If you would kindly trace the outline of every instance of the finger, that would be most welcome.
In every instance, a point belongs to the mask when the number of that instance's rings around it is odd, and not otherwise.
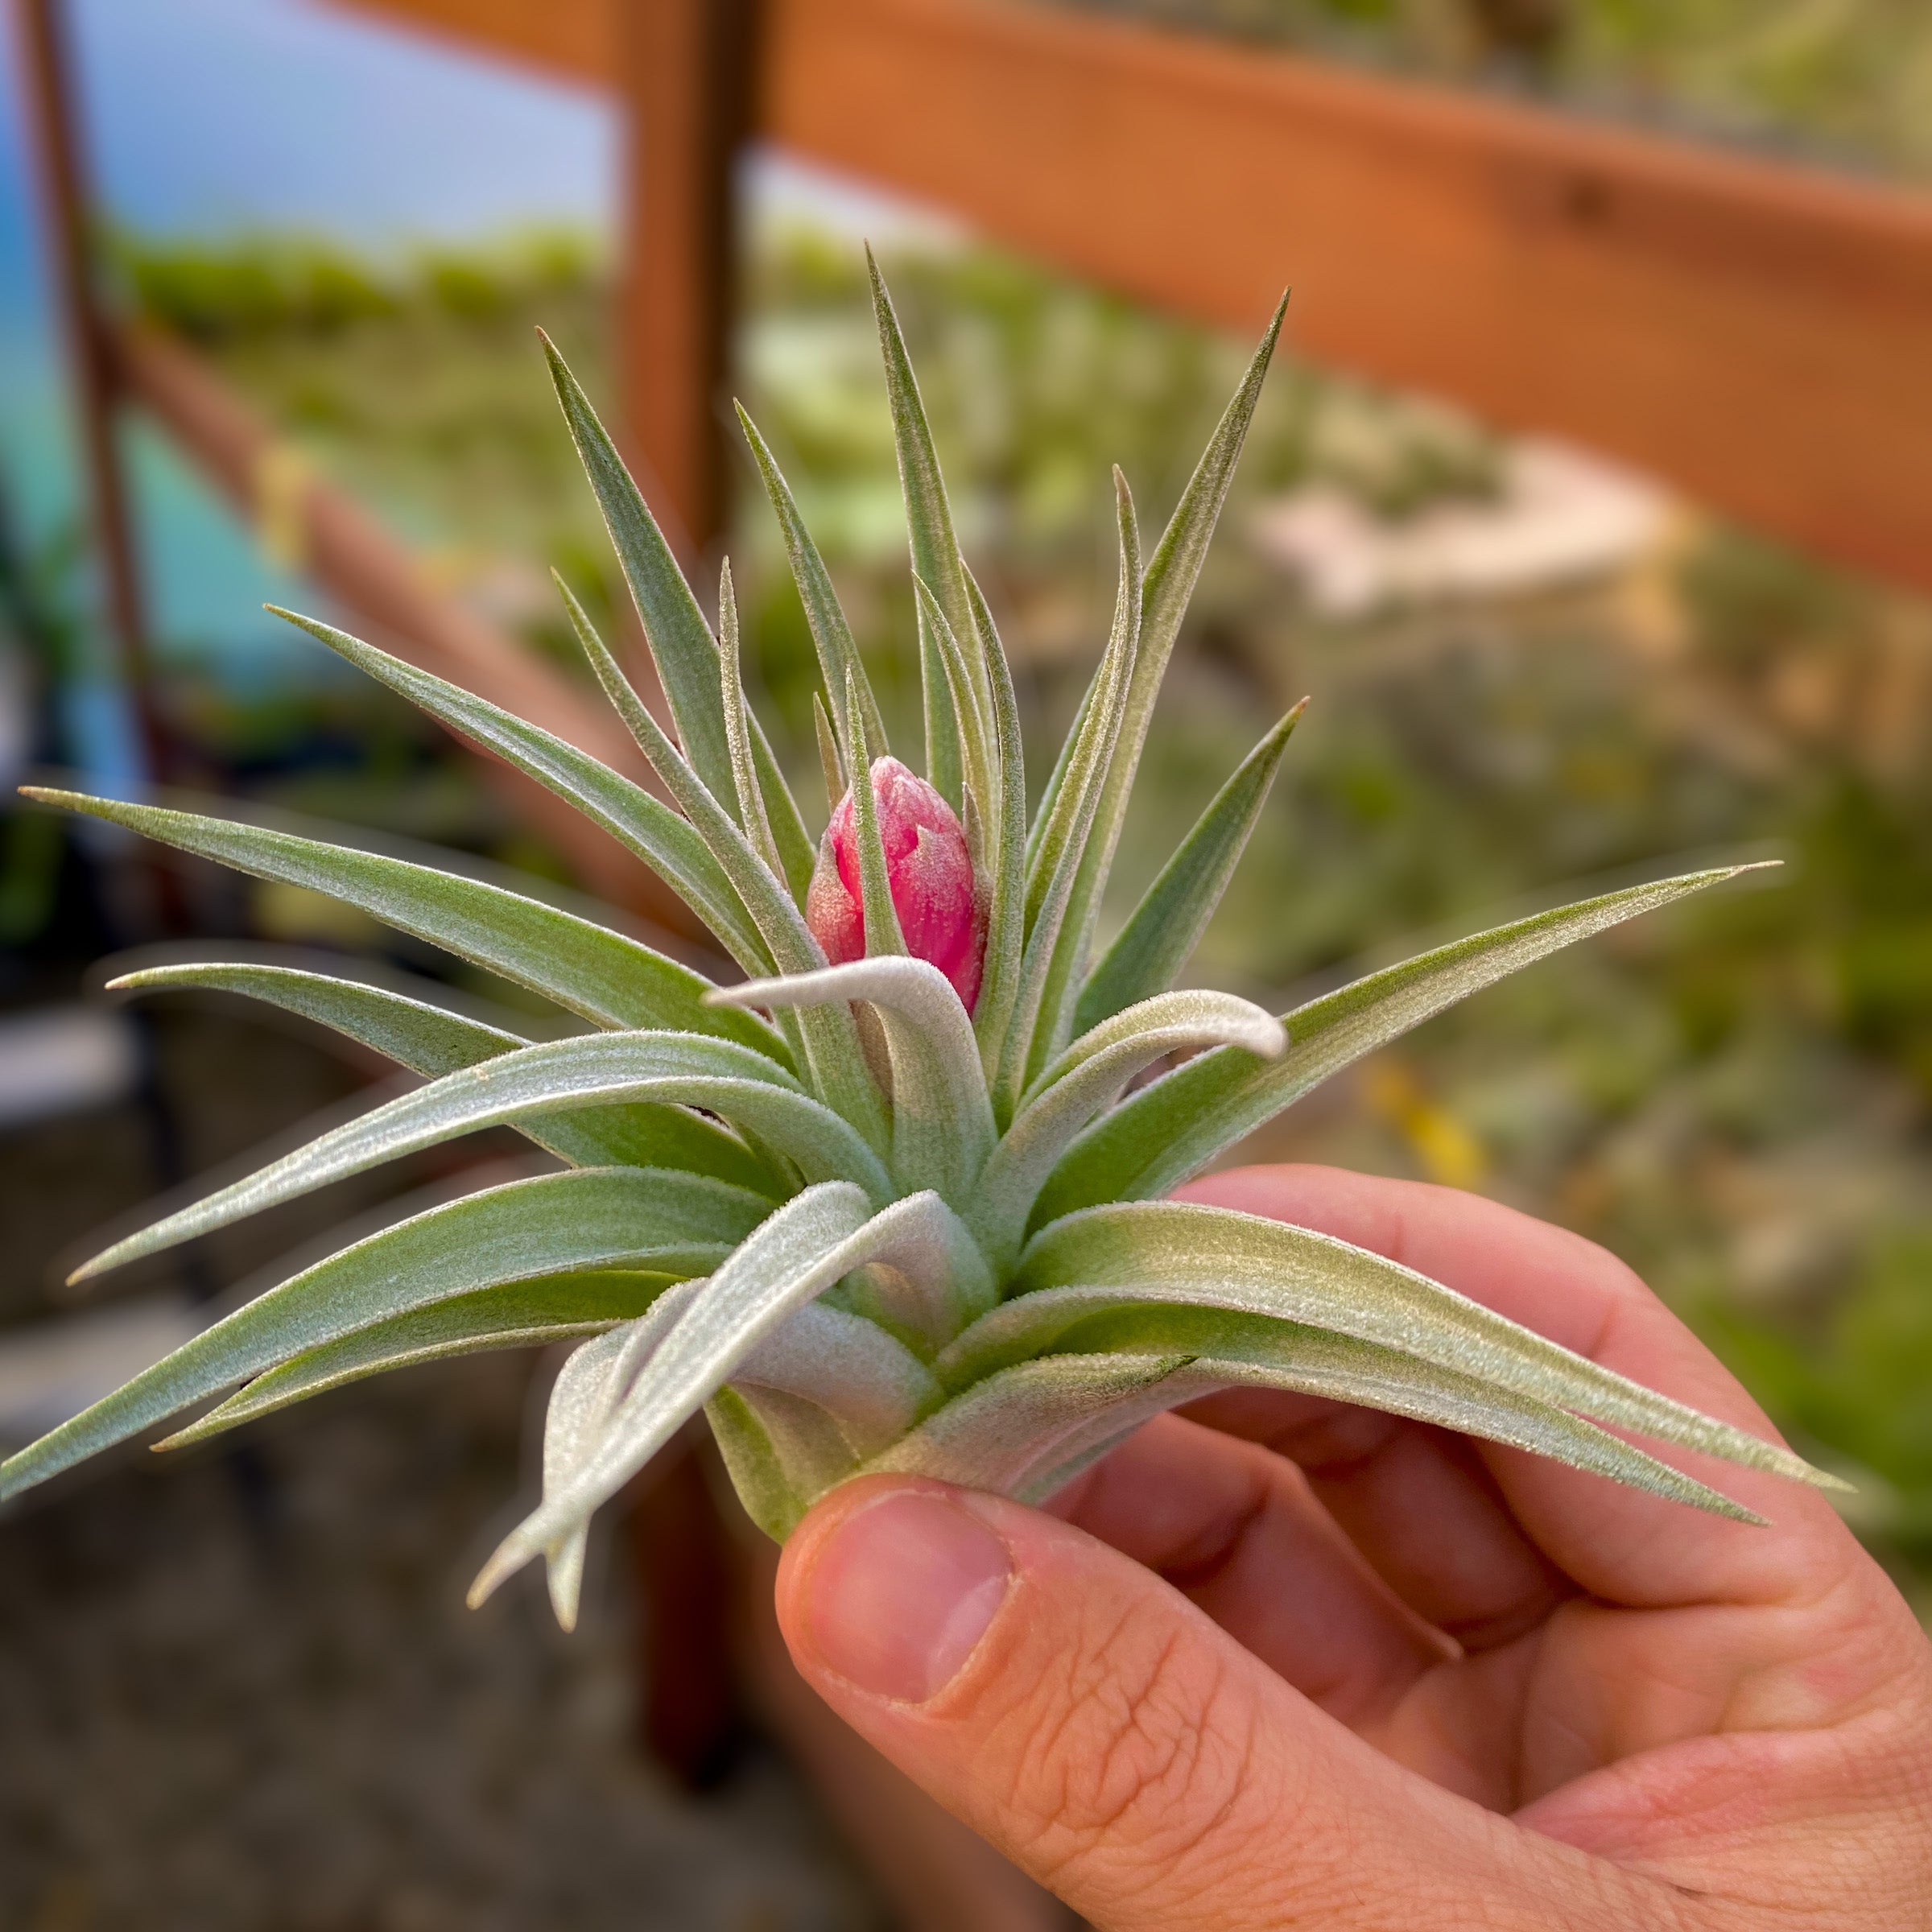
[[[868,1478],[843,1485],[823,1499],[787,1542],[777,1588],[780,1622],[800,1671],[852,1726],[938,1799],[1088,1918],[1113,1932],[1255,1932],[1293,1924],[1339,1931],[1481,1922],[1489,1932],[1609,1932],[1670,1923],[1655,1889],[1573,1849],[1526,1832],[1400,1769],[1319,1711],[1150,1571],[1067,1525],[1005,1501],[908,1479]]]
[[[1354,1406],[1289,1393],[1232,1389],[1190,1405],[1183,1413],[1208,1427],[1263,1446],[1300,1468],[1315,1497],[1400,1600],[1469,1653],[1481,1653],[1510,1642],[1538,1624],[1576,1587],[1531,1542],[1501,1496],[1495,1478],[1469,1442],[1442,1430]]]
[[[1385,1717],[1422,1674],[1452,1654],[1443,1638],[1403,1605],[1344,1536],[1291,1463],[1258,1447],[1171,1416],[1153,1422],[1056,1496],[1049,1510],[1165,1578],[1246,1649],[1330,1715],[1358,1729]]]
[[[1313,1228],[1384,1255],[1476,1299],[1575,1351],[1672,1397],[1775,1439],[1768,1420],[1735,1380],[1625,1265],[1591,1242],[1488,1199],[1449,1189],[1306,1166],[1239,1170],[1191,1185],[1187,1196]],[[1547,1558],[1586,1591],[1615,1603],[1645,1606],[1787,1602],[1814,1591],[1856,1554],[1848,1534],[1824,1499],[1810,1488],[1682,1451],[1662,1451],[1774,1521],[1773,1534],[1670,1504],[1544,1459],[1482,1443],[1477,1450],[1523,1531]]]

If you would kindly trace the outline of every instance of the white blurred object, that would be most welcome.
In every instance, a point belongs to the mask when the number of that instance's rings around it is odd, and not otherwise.
[[[1502,490],[1493,502],[1447,503],[1397,523],[1379,521],[1354,497],[1327,484],[1296,492],[1257,511],[1251,529],[1258,547],[1299,578],[1311,605],[1326,617],[1358,617],[1389,605],[1425,600],[1521,593],[1611,572],[1636,561],[1662,540],[1673,519],[1673,501],[1652,484],[1600,460],[1558,443],[1531,440],[1512,446],[1504,460]]]
[[[0,1022],[0,1129],[116,1102],[134,1089],[140,1070],[133,1026],[126,1014],[113,1009],[76,1006],[41,1009],[18,1013]]]
[[[0,1440],[23,1443],[63,1423],[192,1338],[204,1326],[200,1313],[186,1297],[158,1294],[0,1334]]]

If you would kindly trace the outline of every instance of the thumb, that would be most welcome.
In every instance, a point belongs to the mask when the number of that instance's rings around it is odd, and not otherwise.
[[[881,1476],[845,1484],[820,1501],[787,1542],[777,1584],[779,1619],[798,1668],[837,1712],[930,1794],[1106,1932],[1481,1924],[1496,1932],[1637,1928],[1653,1922],[1641,1885],[1574,1848],[1540,1839],[1400,1769],[1317,1709],[1156,1576],[1077,1530],[1018,1504],[927,1481]]]

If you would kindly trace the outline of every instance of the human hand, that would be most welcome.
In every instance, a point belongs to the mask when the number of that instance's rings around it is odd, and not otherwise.
[[[789,1540],[777,1586],[780,1620],[799,1670],[840,1714],[916,1781],[1106,1932],[1252,1932],[1286,1926],[1429,1932],[1758,1932],[1780,1926],[1892,1932],[1932,1926],[1932,1649],[1898,1593],[1818,1493],[1725,1465],[1718,1481],[1773,1521],[1767,1530],[1695,1513],[1538,1458],[1314,1398],[1239,1390],[1153,1423],[1040,1511],[924,1480],[867,1478],[827,1496]],[[1606,1364],[1731,1421],[1769,1433],[1750,1397],[1624,1265],[1584,1240],[1472,1195],[1316,1168],[1277,1166],[1215,1176],[1184,1193],[1329,1232],[1410,1265]]]

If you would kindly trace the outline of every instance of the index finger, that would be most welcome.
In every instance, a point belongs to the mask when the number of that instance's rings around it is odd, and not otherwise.
[[[1486,1199],[1450,1189],[1304,1165],[1241,1169],[1190,1183],[1181,1197],[1281,1220],[1348,1241],[1425,1274],[1585,1356],[1721,1418],[1775,1439],[1769,1421],[1733,1377],[1625,1264],[1587,1240]],[[1854,1557],[1856,1546],[1831,1507],[1814,1490],[1682,1451],[1661,1451],[1771,1520],[1769,1531],[1695,1513],[1539,1457],[1484,1443],[1476,1447],[1525,1534],[1552,1563],[1593,1596],[1635,1607],[1793,1600]]]

